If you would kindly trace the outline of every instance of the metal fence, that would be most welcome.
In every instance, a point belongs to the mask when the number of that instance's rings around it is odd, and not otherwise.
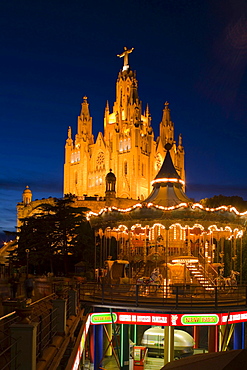
[[[0,318],[0,366],[1,370],[17,369],[21,367],[18,361],[20,353],[18,353],[18,342],[21,338],[15,338],[11,337],[11,328],[13,324],[20,322],[20,316],[23,320],[25,314],[30,318],[30,322],[37,324],[36,345],[36,363],[42,358],[44,351],[52,342],[53,338],[57,335],[59,331],[57,327],[58,321],[58,311],[53,304],[56,299],[61,297],[65,299],[65,315],[67,319],[76,314],[76,307],[78,307],[79,299],[75,300],[76,294],[75,285],[68,282],[56,282],[48,287],[47,283],[43,284],[46,292],[51,292],[48,295],[30,304],[27,304],[27,300],[22,298],[16,301],[6,300],[7,305],[10,310],[16,305],[16,310]]]
[[[55,294],[52,294],[35,302],[27,307],[32,308],[31,317],[31,321],[38,323],[37,327],[36,348],[37,359],[42,356],[43,351],[46,346],[50,343],[52,339],[56,334],[56,324],[55,326],[56,313],[52,308],[52,299],[56,298]],[[16,311],[14,311],[0,318],[0,358],[1,370],[17,369],[21,366],[18,362],[17,342],[22,338],[15,340],[11,335],[10,329],[12,325],[20,321],[20,317],[18,316]]]
[[[0,359],[1,369],[4,370],[10,369],[11,365],[11,363],[14,364],[16,369],[18,369],[18,366],[16,362],[17,360],[17,345],[16,341],[12,338],[11,338],[9,330],[10,326],[15,323],[18,319],[18,316],[17,316],[15,311],[11,313],[4,316],[0,318]],[[13,356],[11,356],[11,352],[16,354]]]
[[[211,307],[215,308],[222,307],[246,306],[247,302],[247,286],[213,287],[209,289],[196,285],[181,286],[175,285],[161,285],[151,284],[147,285],[143,284],[107,284],[87,283],[80,284],[79,293],[80,300],[85,302],[105,305],[103,304],[125,305],[139,307],[150,307],[163,308],[167,307],[180,308],[196,308]]]
[[[36,360],[42,356],[44,348],[46,348],[56,334],[57,330],[56,329],[56,314],[52,306],[52,299],[55,299],[55,294],[52,294],[47,297],[33,303],[31,306],[33,309],[31,317],[31,321],[38,323],[37,327],[36,350]]]

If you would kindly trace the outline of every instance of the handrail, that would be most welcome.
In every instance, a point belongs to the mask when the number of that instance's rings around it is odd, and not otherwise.
[[[29,307],[41,302],[49,298],[50,298],[56,294],[53,293],[51,294],[36,301],[35,301],[28,305]],[[15,314],[16,312],[17,311],[13,311],[5,315],[0,317],[0,321],[5,319]]]
[[[5,319],[15,314],[16,312],[17,311],[13,311],[9,313],[4,316],[0,317],[0,321]]]
[[[43,301],[55,296],[55,293],[53,293],[51,294],[46,296],[42,298],[31,303],[29,306],[32,306]]]
[[[247,290],[245,286],[231,286],[227,287],[213,286],[205,287],[195,284],[166,285],[152,284],[104,284],[100,285],[94,284],[84,284],[80,286],[80,300],[91,305],[95,304],[121,306],[125,305],[139,307],[148,307],[152,306],[159,307],[173,307],[177,308],[182,307],[192,308],[205,307],[212,307],[216,308],[226,306],[233,307],[242,306],[246,306]]]
[[[202,264],[198,263],[200,264],[198,264],[200,268],[202,268],[203,273],[205,277],[211,284],[211,285],[215,286],[216,285],[210,276],[209,273]]]

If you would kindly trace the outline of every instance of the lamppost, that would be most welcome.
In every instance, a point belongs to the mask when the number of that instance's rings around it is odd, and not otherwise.
[[[25,250],[26,254],[26,276],[28,279],[28,268],[29,258],[29,254],[30,250],[28,249]]]

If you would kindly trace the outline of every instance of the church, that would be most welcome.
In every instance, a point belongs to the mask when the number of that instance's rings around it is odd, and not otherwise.
[[[111,110],[107,101],[104,114],[103,132],[99,132],[95,140],[93,133],[93,119],[90,114],[88,98],[85,96],[81,105],[81,110],[78,120],[76,135],[72,136],[72,128],[69,126],[65,147],[64,180],[64,194],[74,194],[77,200],[74,205],[83,206],[97,212],[105,206],[128,207],[133,205],[138,201],[146,200],[152,189],[151,183],[160,169],[166,154],[165,144],[171,144],[170,154],[176,170],[185,185],[184,152],[181,134],[176,142],[174,132],[174,124],[171,119],[169,103],[165,102],[161,121],[159,125],[159,136],[155,139],[148,105],[143,109],[138,90],[138,83],[136,72],[132,70],[129,64],[130,54],[134,51],[125,47],[123,53],[116,56],[123,59],[123,65],[118,75],[116,83],[116,98]],[[18,219],[32,215],[42,202],[52,202],[52,198],[32,201],[32,190],[27,187],[23,193],[23,199],[17,206]],[[106,181],[114,177],[114,191],[110,191]]]
[[[92,196],[105,197],[105,178],[110,168],[116,177],[116,197],[143,200],[148,196],[152,188],[151,183],[162,165],[166,153],[165,146],[166,142],[172,144],[171,156],[176,169],[181,178],[185,181],[184,160],[184,152],[181,135],[177,145],[174,136],[174,124],[171,119],[169,103],[165,103],[162,119],[159,126],[159,137],[155,140],[148,104],[144,110],[138,92],[138,81],[135,73],[129,65],[129,55],[133,50],[124,48],[124,52],[117,57],[123,57],[123,65],[116,82],[116,97],[112,109],[106,104],[104,115],[104,131],[98,133],[95,141],[92,132],[93,119],[90,115],[89,105],[87,97],[83,98],[81,110],[78,120],[77,132],[73,140],[71,127],[69,127],[65,148],[64,181],[64,194],[73,193],[80,199],[86,196]]]

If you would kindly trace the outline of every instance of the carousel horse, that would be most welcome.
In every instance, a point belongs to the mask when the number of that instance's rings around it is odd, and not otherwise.
[[[231,270],[230,276],[226,278],[225,279],[225,285],[228,286],[237,286],[237,280],[236,276],[241,274],[237,271]]]
[[[216,286],[222,287],[223,288],[228,287],[232,287],[237,286],[237,280],[236,276],[240,274],[238,271],[231,270],[230,276],[228,277],[223,277],[223,274],[220,273],[215,279],[214,281]]]
[[[137,284],[154,285],[161,285],[163,280],[163,278],[159,271],[159,268],[155,268],[152,272],[149,278],[144,277],[140,278],[137,279]]]
[[[225,286],[225,279],[221,274],[217,276],[214,280],[215,285],[221,288],[224,288]]]

